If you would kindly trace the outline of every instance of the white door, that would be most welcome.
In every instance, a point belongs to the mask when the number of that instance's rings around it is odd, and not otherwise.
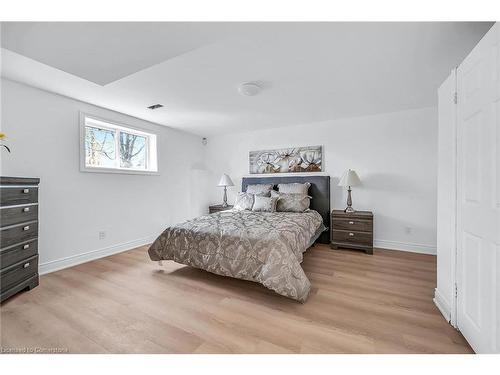
[[[500,79],[500,29],[497,22],[457,69],[457,83],[458,95],[457,118],[458,131],[457,148],[458,173],[457,200],[457,326],[476,352],[482,353],[498,352],[499,292],[498,285],[500,270],[500,222],[499,218],[500,204]]]

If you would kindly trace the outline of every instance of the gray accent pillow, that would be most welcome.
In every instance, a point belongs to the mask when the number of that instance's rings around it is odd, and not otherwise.
[[[254,197],[254,203],[252,209],[252,211],[259,212],[275,212],[278,199],[277,197],[268,197],[256,195]]]
[[[246,192],[241,192],[237,195],[234,206],[233,208],[237,210],[252,210],[252,208],[254,201],[254,194],[244,193]]]
[[[276,211],[281,212],[303,212],[309,209],[310,205],[310,201],[311,197],[307,195],[302,194],[284,193],[273,191],[271,193],[271,197],[274,197],[278,198],[277,207]]]
[[[297,183],[279,184],[278,186],[278,190],[280,193],[297,194],[308,195],[308,190],[311,185],[309,182],[305,182],[307,183]]]
[[[246,193],[257,194],[263,194],[268,197],[270,196],[270,192],[273,188],[273,184],[252,184],[247,186]]]

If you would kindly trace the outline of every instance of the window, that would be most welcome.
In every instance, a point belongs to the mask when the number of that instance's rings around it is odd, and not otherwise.
[[[81,171],[102,172],[148,174],[158,172],[157,162],[156,135],[103,120],[81,113]]]

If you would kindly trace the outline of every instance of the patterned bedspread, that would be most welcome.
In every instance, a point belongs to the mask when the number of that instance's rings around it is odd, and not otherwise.
[[[220,275],[257,282],[281,295],[303,302],[307,299],[311,284],[300,265],[305,251],[325,228],[318,212],[311,210],[303,213],[277,212],[272,213],[230,210],[199,217],[168,228],[156,239],[149,249],[150,260],[172,260]]]

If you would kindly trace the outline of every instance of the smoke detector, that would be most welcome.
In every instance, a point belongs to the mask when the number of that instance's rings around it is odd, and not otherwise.
[[[241,95],[248,96],[254,96],[258,94],[261,90],[262,89],[257,83],[251,82],[248,82],[241,84],[238,89],[238,90]]]

